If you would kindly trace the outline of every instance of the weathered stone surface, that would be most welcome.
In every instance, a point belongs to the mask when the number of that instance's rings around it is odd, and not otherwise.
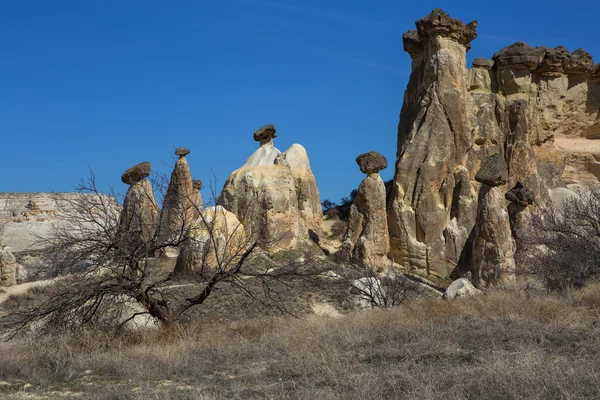
[[[403,40],[403,45],[404,51],[406,51],[413,59],[423,54],[424,50],[423,44],[420,39],[416,30],[410,30],[403,34],[402,38]]]
[[[217,203],[235,214],[244,226],[248,237],[259,241],[262,246],[274,251],[294,247],[299,240],[307,240],[309,228],[321,232],[322,213],[316,181],[310,169],[310,165],[305,149],[299,145],[292,145],[284,154],[273,146],[274,129],[268,126],[260,129],[254,137],[261,141],[261,145],[246,161],[242,167],[231,174],[225,184]]]
[[[16,285],[17,281],[18,265],[16,260],[9,247],[0,248],[0,286],[4,286],[4,287]]]
[[[124,172],[121,178],[123,183],[131,185],[140,181],[144,179],[150,175],[151,171],[151,164],[148,162],[142,162],[130,168]]]
[[[493,55],[493,59],[497,68],[513,67],[517,66],[532,69],[536,68],[540,64],[547,48],[538,47],[534,48],[523,42],[518,42],[502,49]]]
[[[512,189],[505,193],[505,199],[520,206],[527,206],[532,204],[535,199],[533,192],[526,187],[522,182],[518,181]]]
[[[202,196],[200,191],[202,187],[202,182],[199,180],[193,180],[192,183],[194,191],[193,198],[193,202],[195,210],[192,210],[198,213],[204,208],[204,205]]]
[[[267,124],[254,132],[254,140],[259,141],[261,145],[272,143],[273,138],[277,137],[275,127],[271,124]]]
[[[468,42],[475,37],[476,22],[466,25],[449,17],[440,10],[435,10],[431,15],[417,22],[417,30],[424,49],[423,55],[413,59],[412,71],[405,95],[398,130],[398,154],[388,216],[391,250],[395,262],[425,269],[436,275],[447,276],[455,267],[463,247],[475,221],[476,209],[476,192],[468,170],[462,164],[469,149],[473,148],[473,140],[467,114],[468,83],[467,79],[466,56]]]
[[[432,11],[428,16],[416,22],[417,31],[422,43],[426,43],[431,38],[437,36],[446,37],[465,46],[469,49],[470,43],[477,35],[476,31],[477,21],[472,21],[468,25],[457,19],[452,18],[442,10],[438,8]]]
[[[494,154],[485,161],[475,176],[475,181],[492,186],[500,186],[506,184],[508,177],[507,165],[503,157],[499,154]]]
[[[179,147],[175,149],[175,154],[179,156],[184,156],[190,153],[190,150],[187,148],[183,147]]]
[[[361,172],[366,173],[364,174],[377,173],[386,168],[388,164],[386,159],[383,155],[379,153],[374,151],[370,151],[370,152],[359,155],[356,159],[357,164],[359,165]]]
[[[470,264],[472,268],[471,273],[476,286],[488,286],[508,282],[515,279],[515,257],[516,245],[512,235],[509,216],[505,204],[504,196],[499,188],[483,185],[479,193],[477,221],[473,233],[471,260]]]
[[[443,296],[444,299],[450,300],[461,297],[465,297],[470,296],[482,294],[483,292],[475,287],[468,279],[464,278],[459,278],[451,283],[446,290]]]
[[[147,245],[154,239],[158,225],[159,212],[159,208],[154,195],[152,186],[146,178],[135,183],[130,186],[126,195],[120,217],[119,226],[119,232],[126,241],[132,246]]]
[[[357,195],[351,207],[347,232],[342,247],[342,257],[346,260],[355,262],[364,267],[379,270],[385,269],[388,265],[389,240],[386,207],[386,192],[384,183],[378,173],[369,173],[359,186]]]
[[[163,243],[173,243],[173,246],[166,251],[160,254],[160,256],[177,256],[177,251],[175,246],[190,225],[197,217],[197,210],[195,206],[196,195],[197,191],[194,190],[190,169],[185,154],[179,154],[179,159],[177,160],[172,173],[163,204],[159,219],[158,236],[159,241]]]
[[[569,189],[560,187],[550,190],[550,196],[552,200],[554,207],[559,207],[566,201],[570,199],[576,197],[580,197],[577,193]]]
[[[586,74],[590,74],[593,72],[594,64],[591,55],[582,49],[578,49],[572,53],[560,45],[554,49],[548,49],[545,53],[539,65],[536,70],[536,72],[541,74],[552,73],[562,73],[571,75]]]
[[[192,183],[194,190],[201,190],[203,186],[203,185],[201,180],[192,180]]]
[[[234,267],[241,256],[252,244],[246,237],[244,227],[234,214],[219,206],[206,208],[198,219],[192,225],[188,234],[188,239],[181,247],[176,263],[174,273],[180,275],[199,273],[209,273],[213,270],[218,269],[226,270]]]
[[[493,60],[489,60],[485,58],[481,57],[476,57],[478,58],[475,58],[472,64],[473,69],[474,68],[485,68],[483,69],[491,70],[494,65],[494,61]]]

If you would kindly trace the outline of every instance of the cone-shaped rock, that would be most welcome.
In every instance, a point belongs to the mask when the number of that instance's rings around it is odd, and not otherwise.
[[[122,177],[123,182],[131,184],[126,195],[121,213],[119,227],[119,232],[123,241],[122,245],[127,245],[134,248],[142,244],[147,245],[154,238],[158,224],[159,208],[155,199],[152,186],[146,177],[150,175],[151,167],[150,162],[143,162],[127,170]]]
[[[159,231],[158,238],[163,243],[175,243],[179,241],[197,215],[197,210],[195,206],[196,195],[193,186],[192,178],[186,156],[190,151],[185,148],[178,148],[175,154],[180,156],[176,163],[168,186],[160,216]],[[176,250],[171,248],[167,255],[176,255]]]
[[[355,262],[364,267],[379,270],[385,269],[388,265],[389,240],[386,207],[386,192],[385,185],[378,172],[387,166],[387,161],[383,155],[373,151],[360,155],[356,160],[362,172],[368,174],[359,186],[356,197],[351,207],[349,219],[348,230],[342,246],[342,257],[346,260]]]
[[[9,246],[4,248],[0,248],[0,286],[4,286],[4,287],[16,285],[17,283],[18,265],[16,260],[14,256],[11,252]]]

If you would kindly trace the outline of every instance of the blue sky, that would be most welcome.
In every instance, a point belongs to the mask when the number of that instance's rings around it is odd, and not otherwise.
[[[192,151],[188,158],[194,177],[206,182],[214,171],[219,191],[230,172],[238,168],[258,146],[252,137],[253,130],[272,122],[279,132],[275,144],[281,151],[298,142],[307,148],[322,197],[337,200],[359,185],[363,177],[354,161],[358,154],[375,149],[386,156],[390,165],[382,174],[385,180],[393,177],[398,117],[410,68],[410,59],[402,49],[401,35],[436,6],[466,22],[477,19],[479,36],[468,54],[469,61],[478,56],[491,57],[496,50],[520,40],[532,45],[563,46],[572,51],[582,46],[600,61],[597,18],[600,7],[596,1],[585,0],[569,3],[548,1],[540,3],[508,0],[503,2],[298,0],[197,0],[193,1],[75,0],[0,0],[0,191],[70,191],[92,167],[102,188],[112,185],[122,193],[127,187],[119,181],[123,170],[141,161],[151,161],[155,170],[170,174],[175,147],[186,146]]]

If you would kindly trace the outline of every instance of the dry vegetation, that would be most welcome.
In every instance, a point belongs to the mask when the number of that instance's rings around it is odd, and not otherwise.
[[[304,317],[300,319],[264,318],[225,323],[217,321],[186,325],[176,329],[113,337],[98,332],[81,334],[74,338],[58,337],[4,343],[0,348],[0,392],[3,399],[44,398],[127,399],[252,399],[256,398],[299,399],[377,399],[396,398],[419,399],[520,399],[525,398],[548,399],[599,398],[600,391],[600,284],[558,295],[533,290],[491,291],[484,296],[461,299],[457,301],[427,300],[404,304],[394,309],[353,312],[340,318]]]

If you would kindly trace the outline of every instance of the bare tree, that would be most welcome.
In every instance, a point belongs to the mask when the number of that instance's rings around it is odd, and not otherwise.
[[[523,258],[523,262],[535,273],[541,277],[548,288],[554,290],[563,290],[569,287],[577,287],[581,286],[590,279],[599,276],[600,270],[600,187],[593,186],[564,201],[559,207],[549,209],[533,218],[529,228],[521,235],[525,240],[528,250]]]
[[[255,299],[260,297],[249,284],[252,279],[267,296],[279,296],[269,283],[283,280],[290,275],[301,276],[300,265],[293,263],[275,266],[249,266],[248,259],[256,251],[259,235],[246,235],[238,220],[220,206],[209,210],[201,209],[191,198],[187,203],[198,217],[190,223],[188,216],[190,209],[182,210],[181,225],[174,236],[156,235],[149,241],[135,232],[123,231],[121,207],[114,192],[102,193],[97,186],[94,172],[77,187],[78,196],[63,199],[68,203],[67,211],[50,237],[43,240],[45,277],[55,280],[48,290],[48,298],[40,304],[27,310],[14,312],[2,322],[2,328],[13,335],[35,325],[40,333],[52,333],[107,321],[122,327],[139,314],[149,314],[163,325],[179,324],[188,309],[201,305],[211,295],[217,286],[226,283]],[[165,267],[161,261],[154,258],[155,254],[167,247],[181,248],[175,272]],[[171,288],[177,279],[187,279],[193,283],[194,293],[187,296]],[[141,309],[124,318],[122,313],[132,301]],[[155,181],[164,182],[159,176]]]

